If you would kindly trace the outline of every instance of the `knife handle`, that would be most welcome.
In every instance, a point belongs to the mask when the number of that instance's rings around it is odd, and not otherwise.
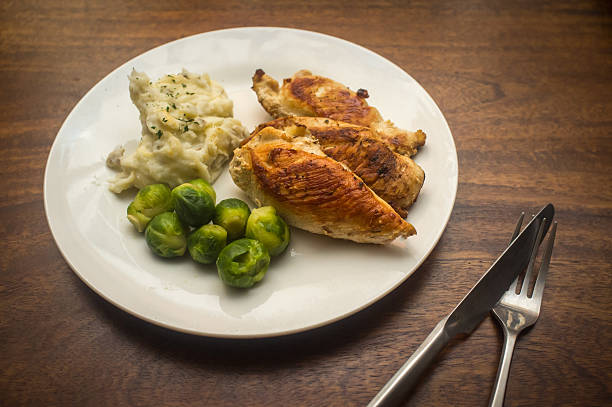
[[[450,339],[444,328],[448,318],[445,318],[439,322],[433,330],[419,347],[370,402],[367,407],[386,407],[395,406],[404,401],[405,396],[416,383],[422,374],[433,361],[438,353],[446,346]]]

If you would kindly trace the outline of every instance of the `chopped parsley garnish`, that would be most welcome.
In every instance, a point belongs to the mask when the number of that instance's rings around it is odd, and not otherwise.
[[[182,86],[184,88],[186,88],[187,85],[183,83]]]
[[[157,127],[155,126],[151,126],[152,129],[155,129]]]
[[[188,131],[188,125],[185,125],[184,130],[185,132]]]
[[[169,112],[169,106],[166,106],[166,112]]]
[[[162,122],[166,123],[167,121],[167,120],[164,116],[162,119]]]
[[[160,139],[163,134],[161,130],[158,130],[156,134],[159,140],[159,137]]]
[[[172,106],[175,110],[176,108],[175,103],[172,103]]]

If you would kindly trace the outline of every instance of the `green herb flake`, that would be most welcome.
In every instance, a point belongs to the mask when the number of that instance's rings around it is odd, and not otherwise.
[[[162,122],[166,123],[167,121],[167,120],[164,116],[162,119]]]
[[[184,88],[186,88],[187,85],[183,83],[182,86]]]
[[[163,134],[161,130],[158,130],[156,134],[159,140],[159,137],[160,139]]]
[[[185,132],[188,131],[188,125],[185,125],[184,130]]]
[[[176,107],[175,103],[172,103],[172,106],[175,110],[176,108]]]
[[[166,112],[169,112],[169,106],[166,106]]]

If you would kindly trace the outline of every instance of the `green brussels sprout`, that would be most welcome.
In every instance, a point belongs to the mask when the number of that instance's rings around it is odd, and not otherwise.
[[[201,180],[195,180],[178,186],[172,190],[172,195],[174,203],[174,209],[182,222],[190,226],[198,227],[208,223],[214,215],[215,203],[214,191],[209,184],[204,185],[205,181]]]
[[[262,243],[256,240],[243,238],[235,241],[226,246],[220,253],[216,262],[219,276],[223,282],[231,286],[241,288],[247,288],[252,286],[263,278],[268,268],[270,261],[270,257],[266,248]]]
[[[194,180],[189,181],[189,183],[196,186],[205,191],[212,197],[214,203],[216,200],[216,193],[211,185],[203,179],[199,178]]]
[[[227,232],[223,227],[216,225],[204,225],[190,234],[187,240],[187,246],[190,254],[194,261],[205,264],[211,264],[215,262],[222,249],[226,246],[227,236]]]
[[[236,198],[230,198],[219,202],[215,208],[215,213],[213,219],[214,224],[222,226],[227,232],[228,240],[231,241],[235,240],[244,236],[246,227],[247,220],[251,212],[247,204],[241,200]]]
[[[284,251],[288,245],[290,238],[290,232],[288,226],[282,218],[278,216],[274,207],[269,206],[258,208],[253,210],[247,221],[246,232],[245,237],[258,240],[266,247],[271,256],[278,255]]]
[[[127,218],[139,232],[143,232],[150,221],[153,217],[161,213],[173,210],[173,203],[170,188],[164,184],[152,184],[140,189],[136,196],[127,209]]]
[[[182,256],[185,252],[187,245],[186,235],[183,227],[176,213],[172,212],[166,212],[157,215],[151,220],[146,228],[145,233],[146,243],[153,252],[159,256],[168,258]]]

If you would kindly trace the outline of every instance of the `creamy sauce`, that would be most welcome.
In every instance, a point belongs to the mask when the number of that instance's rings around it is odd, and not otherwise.
[[[152,183],[165,183],[173,187],[195,178],[202,178],[211,183],[218,177],[224,165],[229,159],[233,151],[248,134],[243,125],[233,117],[233,104],[222,87],[206,74],[198,75],[184,70],[179,74],[165,76],[153,83],[145,73],[131,71],[129,88],[131,99],[139,110],[142,127],[142,137],[136,151],[126,157],[120,148],[110,154],[106,163],[110,167],[121,171],[111,182],[109,190],[118,193],[131,187],[141,188]]]

